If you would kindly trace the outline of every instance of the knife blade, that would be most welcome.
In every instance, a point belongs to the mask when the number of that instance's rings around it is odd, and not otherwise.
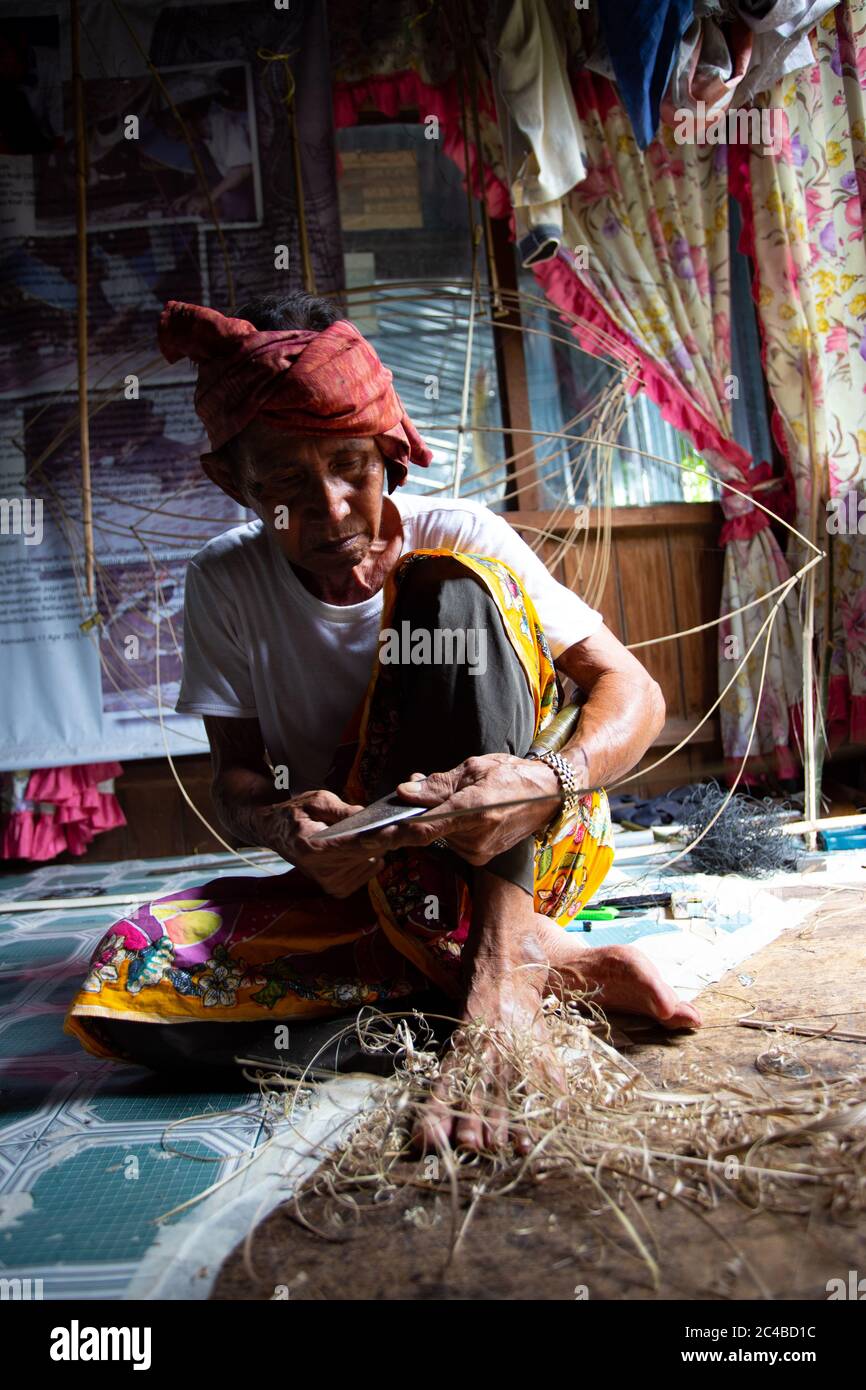
[[[419,807],[406,802],[399,798],[395,792],[366,807],[361,811],[309,836],[310,842],[336,842],[342,840],[356,838],[364,834],[407,819],[423,820],[444,819],[446,823],[459,818],[478,815],[491,810],[507,809],[530,804],[549,802],[556,799],[552,796],[537,796],[507,800],[470,807],[453,809],[443,815],[440,807]],[[581,795],[596,789],[589,788],[581,791]],[[276,805],[271,810],[277,810],[280,806]]]

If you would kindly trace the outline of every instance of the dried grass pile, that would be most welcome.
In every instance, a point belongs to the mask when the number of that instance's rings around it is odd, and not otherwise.
[[[434,1164],[411,1148],[415,1120],[440,1072],[440,1057],[430,1025],[421,1015],[397,1016],[366,1010],[356,1025],[365,1051],[393,1058],[394,1076],[378,1086],[347,1143],[329,1155],[292,1198],[294,1214],[303,1225],[332,1240],[357,1214],[357,1201],[389,1202],[413,1185],[427,1193],[438,1187],[451,1213],[450,1260],[456,1252],[479,1205],[563,1177],[585,1200],[587,1214],[611,1213],[657,1281],[661,1272],[643,1228],[641,1202],[681,1203],[711,1228],[710,1215],[723,1201],[806,1216],[821,1208],[838,1221],[855,1220],[866,1207],[866,1076],[854,1074],[802,1082],[799,1068],[771,1068],[748,1083],[732,1071],[684,1064],[672,1085],[655,1085],[605,1040],[606,1024],[589,999],[571,995],[544,1001],[545,1022],[562,1062],[558,1078],[547,1064],[537,1036],[463,1025],[453,1039],[461,1065],[447,1069],[450,1105],[456,1115],[467,1110],[490,1046],[496,1047],[509,1067],[508,1107],[512,1123],[528,1137],[528,1151],[519,1154],[511,1143],[478,1155],[445,1150]],[[306,1078],[256,1076],[276,1109],[295,1117],[315,1092]],[[771,1052],[795,1056],[796,1038],[774,1034],[766,1043]],[[316,1197],[317,1224],[307,1221],[304,1208]]]

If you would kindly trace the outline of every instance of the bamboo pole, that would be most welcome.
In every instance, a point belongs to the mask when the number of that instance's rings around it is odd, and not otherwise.
[[[484,234],[491,308],[494,319],[506,315],[499,286],[490,216],[485,192],[485,172],[482,149],[478,99],[478,66],[475,48],[470,35],[469,50],[469,80],[472,120],[479,180],[479,194]]]
[[[301,256],[305,291],[310,294],[316,294],[316,283],[310,250],[309,237],[306,219],[302,164],[296,110],[293,102],[288,114],[291,134],[293,165]]]
[[[766,1030],[789,1034],[847,1042],[866,1042],[866,1034],[857,1032],[837,1030],[834,1025],[829,1028],[822,1028],[806,1025],[794,1025],[783,1021],[763,1020],[750,1017],[737,1020],[740,1026],[760,1030]]]
[[[302,165],[295,98],[296,86],[290,60],[298,54],[299,49],[292,49],[285,52],[277,52],[264,48],[259,48],[256,55],[267,64],[274,62],[282,63],[286,86],[286,93],[281,99],[286,109],[286,115],[291,144],[293,176],[295,188],[299,243],[305,292],[315,295],[317,291],[306,220]]]
[[[820,774],[817,755],[817,731],[815,701],[814,641],[815,627],[816,572],[813,567],[805,578],[804,593],[806,610],[803,628],[803,731],[805,819],[813,823],[818,817],[820,798]],[[822,469],[815,426],[810,353],[812,341],[810,336],[804,346],[803,361],[804,398],[811,467],[811,488],[808,538],[816,549],[819,509],[823,496],[826,470]],[[816,846],[815,831],[808,832],[808,848],[813,851]]]
[[[70,0],[72,84],[75,138],[76,236],[77,254],[77,356],[78,416],[81,462],[81,490],[84,545],[85,594],[90,599],[95,599],[95,564],[88,406],[88,337],[87,196],[86,191],[88,167],[83,85],[80,48],[80,0]]]

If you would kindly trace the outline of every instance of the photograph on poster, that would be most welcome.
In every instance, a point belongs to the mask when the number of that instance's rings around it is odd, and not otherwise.
[[[92,234],[88,238],[88,310],[91,350],[88,374],[95,385],[111,382],[157,358],[153,348],[153,324],[163,305],[179,284],[189,285],[190,298],[202,294],[200,249],[195,228],[157,225]],[[76,251],[74,235],[62,238],[8,238],[0,246],[0,302],[8,329],[0,342],[0,398],[73,389],[76,378]],[[160,382],[193,380],[189,370],[182,366],[160,371]]]
[[[136,401],[112,401],[92,416],[90,443],[102,679],[103,713],[149,709],[156,703],[156,612],[160,614],[160,676],[165,704],[173,703],[179,678],[182,629],[183,576],[188,558],[210,538],[248,518],[243,509],[207,483],[198,460],[204,443],[197,422],[190,419],[184,390],[158,389]],[[24,409],[22,424],[29,494],[45,498],[46,526],[38,562],[52,572],[52,602],[75,603],[80,584],[69,555],[81,557],[80,445],[66,402],[33,403]],[[62,436],[62,442],[42,463],[38,462]],[[79,621],[86,615],[79,602]]]
[[[248,64],[216,64],[162,69],[158,84],[146,73],[134,78],[85,80],[83,87],[87,129],[87,207],[89,228],[149,226],[161,222],[214,223],[214,211],[221,225],[257,225],[262,216],[254,108]],[[75,160],[74,121],[71,84],[63,83],[64,145],[35,158],[35,232],[60,235],[69,231],[69,211],[74,202]]]
[[[183,613],[184,578],[188,559],[164,560],[153,564],[146,558],[103,565],[99,579],[100,643],[103,712],[122,715],[154,710],[160,702],[170,712],[178,696],[182,667]],[[159,646],[159,666],[157,670],[157,642]]]

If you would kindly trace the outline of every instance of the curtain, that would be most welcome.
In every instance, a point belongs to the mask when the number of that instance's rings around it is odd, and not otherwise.
[[[765,105],[785,111],[786,137],[777,157],[740,150],[732,184],[743,208],[743,244],[753,257],[766,376],[774,407],[774,432],[791,471],[797,528],[813,537],[829,557],[818,569],[815,608],[816,652],[830,658],[823,681],[829,744],[866,741],[866,491],[866,257],[862,232],[866,202],[866,135],[864,131],[864,90],[866,86],[866,0],[847,0],[824,17],[812,36],[816,64],[780,81],[765,97]],[[802,562],[806,547],[794,542],[788,553],[792,567]]]
[[[641,153],[613,85],[605,78],[584,71],[574,75],[574,95],[583,128],[589,174],[564,199],[564,245],[557,257],[533,268],[551,301],[610,333],[637,353],[640,366],[637,384],[659,406],[665,419],[687,435],[718,475],[748,496],[722,492],[725,556],[722,611],[729,614],[789,579],[788,565],[765,514],[748,499],[752,491],[771,510],[776,505],[768,462],[753,459],[733,437],[733,404],[740,385],[732,375],[731,284],[728,197],[728,147],[721,145],[678,144],[667,128]],[[736,766],[749,750],[752,757],[769,758],[779,776],[794,777],[797,766],[789,750],[789,715],[800,693],[799,626],[791,601],[780,607],[772,630],[763,693],[759,694],[764,638],[760,639],[719,710],[725,756]],[[731,681],[738,660],[745,657],[770,608],[767,602],[725,619],[719,630],[720,690]]]

